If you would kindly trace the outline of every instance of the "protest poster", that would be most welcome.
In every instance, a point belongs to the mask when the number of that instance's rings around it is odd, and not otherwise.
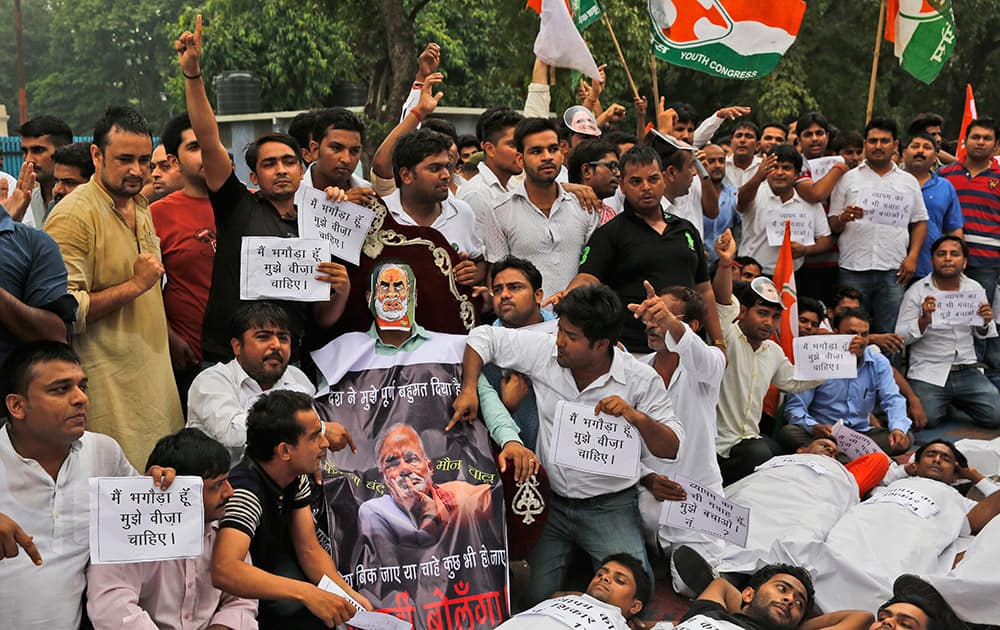
[[[695,481],[681,475],[676,475],[671,478],[683,487],[687,496],[684,501],[664,501],[659,523],[663,525],[695,530],[724,540],[741,547],[746,547],[749,530],[750,507],[735,504]]]
[[[781,207],[767,208],[767,222],[766,226],[768,242],[770,246],[780,247],[783,241],[786,221],[790,222],[791,230],[791,240],[806,246],[815,245],[815,231],[813,213],[809,208],[789,209]]]
[[[556,464],[590,474],[612,477],[634,479],[638,477],[641,452],[641,439],[638,431],[626,419],[605,414],[594,414],[594,406],[558,401],[555,411],[555,425],[556,433],[553,443],[554,454],[553,459]]]
[[[588,600],[578,595],[566,595],[548,599],[525,611],[521,615],[526,616],[537,615],[546,617],[557,621],[568,628],[575,629],[586,629],[615,630],[619,627],[621,622],[616,623],[616,619],[602,603],[593,599]],[[538,627],[548,627],[548,624],[540,623]]]
[[[202,555],[204,534],[204,506],[202,498],[203,480],[195,476],[178,476],[166,491],[154,486],[150,477],[98,477],[89,479],[91,563],[96,564],[108,564],[168,560],[198,557]]]
[[[972,290],[956,291],[934,291],[935,309],[932,314],[931,328],[945,328],[969,326],[983,327],[984,323],[983,317],[978,314],[980,306],[987,301],[985,291],[981,288]]]
[[[264,237],[243,237],[241,247],[240,300],[277,299],[295,301],[327,301],[330,297],[330,284],[316,279],[316,264],[330,260],[329,242],[317,239]]]
[[[937,504],[930,496],[910,488],[899,486],[895,486],[871,497],[866,503],[872,504],[883,503],[892,503],[902,506],[921,518],[929,518],[939,511]]]
[[[855,205],[863,208],[864,214],[862,220],[884,225],[905,228],[909,225],[911,210],[906,194],[890,190],[868,188],[862,190]]]
[[[320,239],[328,242],[331,255],[354,264],[359,264],[361,249],[368,231],[375,217],[374,211],[349,201],[335,202],[328,199],[324,191],[310,187],[303,187],[297,202],[299,235],[304,238]]]
[[[844,157],[839,156],[827,156],[808,160],[807,161],[812,180],[815,182],[820,180],[828,174],[835,164],[841,163],[845,163]]]
[[[358,449],[327,453],[323,466],[323,486],[332,554],[347,583],[370,600],[375,610],[395,616],[418,630],[441,628],[493,629],[509,615],[507,600],[507,559],[502,485],[483,422],[459,423],[446,433],[454,401],[461,389],[465,336],[433,333],[416,349],[389,355],[375,353],[375,340],[361,332],[342,335],[311,355],[331,388],[315,402],[322,419],[340,422],[350,433]]]
[[[362,605],[335,582],[324,574],[317,587],[321,589],[344,598],[353,606],[356,612],[346,623],[350,626],[362,630],[408,630],[412,627],[401,619],[397,617],[383,613],[367,611]]]
[[[794,378],[801,380],[817,380],[851,378],[857,378],[857,356],[850,352],[849,348],[853,335],[812,335],[796,337],[793,341],[794,365]]]
[[[737,629],[740,627],[729,622],[721,620],[717,620],[698,614],[674,626],[672,630],[726,630]]]
[[[832,433],[840,452],[844,454],[850,461],[861,456],[873,453],[881,453],[882,450],[875,441],[869,437],[846,426],[843,421],[839,421],[833,425]]]

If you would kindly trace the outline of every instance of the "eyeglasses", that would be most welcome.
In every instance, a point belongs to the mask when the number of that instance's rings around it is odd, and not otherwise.
[[[604,166],[608,168],[613,174],[620,174],[620,166],[619,162],[613,161],[593,161],[588,163],[589,165],[594,166]]]

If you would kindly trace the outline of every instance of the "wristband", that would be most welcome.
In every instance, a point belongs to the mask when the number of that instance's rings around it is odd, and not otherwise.
[[[192,76],[187,74],[182,71],[183,76],[187,79],[193,80],[201,78],[202,75],[200,71],[198,74]]]
[[[413,91],[414,90],[419,90],[423,88],[424,84],[423,82],[415,81],[412,86]]]
[[[415,109],[411,109],[410,112],[418,121],[418,123],[422,123],[424,121],[424,117]]]

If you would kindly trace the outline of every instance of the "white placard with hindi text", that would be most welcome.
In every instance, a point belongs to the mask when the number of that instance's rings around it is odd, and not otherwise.
[[[932,314],[931,328],[945,328],[967,326],[983,327],[985,321],[978,313],[980,306],[987,301],[985,291],[981,288],[972,290],[958,291],[940,291],[934,292],[935,302],[935,309]]]
[[[556,406],[555,415],[556,432],[553,446],[555,463],[575,470],[603,476],[633,479],[638,479],[641,450],[641,438],[637,429],[623,418],[603,414],[594,414],[594,406],[559,401]]]
[[[807,246],[815,244],[815,228],[812,210],[807,208],[793,209],[786,209],[781,207],[767,208],[767,237],[769,246],[781,246],[783,241],[786,221],[791,221],[791,241]]]
[[[274,299],[305,302],[326,301],[330,299],[330,284],[315,279],[317,263],[330,261],[330,250],[328,241],[317,239],[266,237],[243,237],[241,247],[240,300]]]
[[[852,378],[857,378],[857,356],[848,351],[853,335],[812,335],[796,337],[793,341],[794,357],[794,377],[799,380],[814,380]]]
[[[693,480],[680,475],[676,475],[671,478],[683,487],[687,496],[684,501],[664,501],[659,521],[660,525],[665,525],[694,530],[713,536],[742,547],[746,547],[750,511],[749,507],[740,505],[728,500]]]
[[[616,623],[609,610],[589,601],[578,595],[566,595],[545,600],[521,614],[526,617],[537,615],[546,617],[555,620],[568,629],[595,630],[615,630],[619,627]],[[550,627],[551,624],[539,623],[537,627]]]
[[[821,180],[833,168],[835,164],[842,163],[846,163],[843,157],[837,156],[827,156],[819,158],[807,160],[812,179],[815,182]]]
[[[876,504],[881,503],[893,503],[906,508],[921,518],[929,518],[939,511],[935,501],[925,494],[906,487],[897,486],[872,496],[866,503]]]
[[[844,454],[849,460],[853,460],[861,456],[873,453],[879,453],[883,452],[876,442],[866,435],[847,427],[841,420],[833,425],[832,433],[840,452]]]
[[[297,203],[299,231],[300,237],[321,239],[329,242],[330,252],[333,256],[357,265],[365,237],[375,217],[374,211],[350,202],[336,202],[328,200],[324,191],[305,186],[304,191]]]
[[[869,188],[862,190],[855,205],[859,206],[865,211],[862,220],[884,225],[904,228],[909,225],[911,214],[910,202],[905,194],[890,190],[881,190]]]
[[[775,456],[755,468],[756,471],[795,465],[808,468],[817,474],[824,475],[829,474],[829,470],[817,462],[806,457],[802,457],[796,454]]]
[[[350,626],[364,630],[410,630],[412,627],[410,623],[389,614],[368,611],[354,598],[328,576],[324,575],[317,586],[321,589],[344,598],[356,609],[354,616],[347,622]]]
[[[195,476],[178,476],[166,491],[153,486],[151,477],[98,477],[89,479],[90,507],[90,554],[92,564],[108,564],[168,560],[199,557],[203,552],[204,529],[203,480]]]

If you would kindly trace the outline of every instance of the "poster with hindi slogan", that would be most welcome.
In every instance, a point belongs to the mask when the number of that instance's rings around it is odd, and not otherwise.
[[[202,497],[203,479],[195,476],[177,476],[167,491],[154,487],[150,477],[98,477],[89,479],[90,509],[90,538],[91,562],[96,564],[129,563],[199,557],[203,552],[204,528],[204,506]]]
[[[860,206],[865,211],[861,220],[889,226],[904,228],[909,225],[912,210],[905,194],[891,190],[869,188],[861,191],[856,205]]]
[[[269,237],[243,237],[241,247],[240,300],[276,299],[294,301],[325,301],[330,299],[330,284],[315,279],[317,263],[330,261],[330,250],[328,242],[317,239]]]
[[[789,221],[791,226],[791,240],[805,246],[815,245],[815,237],[814,214],[809,207],[803,207],[796,209],[787,209],[780,207],[766,208],[766,224],[768,244],[775,247],[780,247],[783,242],[786,222]]]
[[[854,430],[846,426],[841,420],[833,425],[832,434],[837,444],[839,451],[845,455],[850,461],[861,456],[873,453],[881,453],[882,449],[878,445],[873,439],[862,433]]]
[[[634,479],[638,477],[641,452],[641,441],[638,431],[626,419],[605,414],[595,414],[593,406],[559,401],[556,406],[555,422],[556,434],[553,444],[554,451],[553,460],[558,464],[588,474]]]
[[[693,480],[681,475],[675,475],[672,479],[683,487],[687,496],[684,501],[664,501],[659,522],[663,525],[696,530],[742,547],[747,545],[750,508],[730,501]]]
[[[344,424],[359,450],[328,453],[323,466],[323,485],[334,559],[345,580],[373,603],[375,610],[393,615],[421,630],[444,628],[492,629],[507,617],[507,566],[503,493],[484,423],[460,423],[446,432],[454,401],[461,389],[461,364],[466,336],[432,333],[414,350],[388,354],[375,352],[375,340],[366,333],[346,333],[311,355],[329,386],[316,401],[322,418]]]
[[[853,335],[813,335],[796,337],[793,342],[794,352],[794,378],[801,380],[815,380],[853,378],[857,378],[857,356],[850,352],[849,348]]]
[[[935,309],[932,315],[931,328],[945,328],[965,326],[983,327],[985,321],[978,313],[980,306],[987,301],[985,291],[981,288],[963,291],[938,291],[934,293],[935,301]]]
[[[297,199],[299,236],[328,241],[331,255],[358,265],[362,246],[375,216],[375,211],[350,202],[335,202],[328,199],[323,191],[310,187],[304,187]]]

